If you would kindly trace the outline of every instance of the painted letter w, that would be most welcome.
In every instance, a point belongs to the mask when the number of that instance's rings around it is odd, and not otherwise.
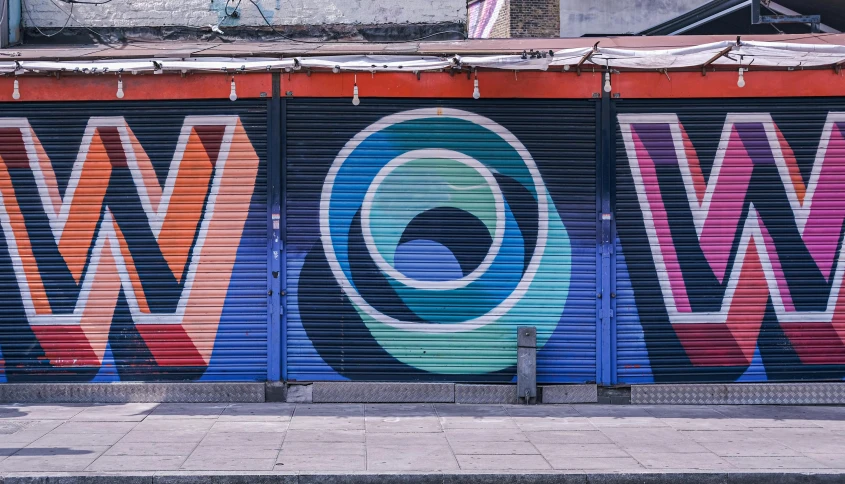
[[[78,155],[62,192],[54,167],[26,118],[0,118],[0,220],[26,317],[47,358],[56,366],[100,366],[121,290],[135,325],[159,366],[203,366],[208,364],[255,183],[259,160],[237,116],[186,116],[174,154],[163,183],[141,144],[122,117],[96,117],[89,120]]]

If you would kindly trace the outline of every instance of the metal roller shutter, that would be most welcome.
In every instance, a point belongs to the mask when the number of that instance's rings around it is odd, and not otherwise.
[[[354,107],[348,99],[287,99],[286,120],[287,368],[290,380],[514,381],[516,356],[516,326],[531,325],[538,327],[538,377],[541,382],[582,382],[595,380],[596,330],[596,202],[595,187],[596,105],[594,101],[486,100],[366,100]]]
[[[193,379],[255,380],[267,377],[267,322],[266,101],[202,102],[17,103],[2,105],[0,120],[0,294],[0,371],[11,381],[95,381]]]
[[[617,228],[620,242],[617,263],[617,372],[621,383],[725,381],[841,380],[845,375],[845,310],[841,287],[843,270],[841,245],[845,212],[845,101],[834,99],[616,101]]]

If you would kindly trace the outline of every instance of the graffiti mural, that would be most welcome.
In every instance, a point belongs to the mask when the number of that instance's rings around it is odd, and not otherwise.
[[[302,326],[303,332],[289,336],[289,341],[305,336],[308,340],[292,345],[296,360],[310,345],[337,376],[367,379],[512,379],[516,360],[516,328],[521,325],[538,326],[538,348],[547,347],[564,317],[573,283],[573,238],[555,203],[552,190],[531,153],[512,132],[492,119],[467,110],[429,106],[383,116],[351,136],[331,160],[326,160],[324,177],[289,181],[288,251],[294,256],[287,264],[298,272],[289,275],[288,328]],[[319,207],[319,220],[298,217],[305,185],[313,208]],[[304,176],[305,166],[294,162],[288,165],[289,177]],[[303,226],[313,226],[309,245],[304,238]],[[586,323],[594,328],[594,312]],[[552,183],[561,183],[552,170]]]
[[[244,282],[237,268],[246,255],[239,241],[245,233],[260,160],[238,115],[181,116],[181,128],[173,125],[175,145],[152,132],[158,143],[142,143],[125,116],[93,116],[81,127],[81,137],[71,142],[77,127],[46,125],[43,119],[0,117],[0,223],[3,233],[2,261],[3,313],[0,320],[0,340],[6,376],[10,381],[34,378],[93,379],[108,366],[115,379],[197,378],[218,358],[218,331],[222,334],[232,290]],[[77,153],[72,161],[56,152]],[[266,277],[262,267],[257,276]]]
[[[468,38],[490,38],[493,32],[494,26],[499,19],[503,8],[507,9],[506,0],[477,0],[468,3],[467,7],[468,11]]]
[[[811,123],[792,123],[787,134],[768,112],[728,113],[712,133],[706,123],[682,122],[677,114],[619,114],[618,119],[622,143],[618,203],[624,207],[639,207],[639,217],[619,215],[618,224],[626,266],[624,278],[630,278],[654,377],[657,381],[712,380],[841,379],[845,374],[845,295],[841,290],[844,271],[842,245],[845,199],[845,114],[831,112],[809,136]],[[713,157],[701,156],[700,146],[717,144],[705,150]],[[633,309],[619,308],[620,315]]]

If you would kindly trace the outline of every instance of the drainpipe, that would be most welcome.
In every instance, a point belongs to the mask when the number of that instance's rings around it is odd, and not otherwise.
[[[0,48],[4,48],[21,42],[21,0],[0,0],[0,30]]]

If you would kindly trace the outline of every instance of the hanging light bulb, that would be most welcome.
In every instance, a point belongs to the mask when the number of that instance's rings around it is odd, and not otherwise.
[[[353,94],[352,103],[354,106],[358,106],[360,104],[359,91],[357,84],[357,75],[354,76],[354,81]]]
[[[479,87],[479,83],[477,75],[477,71],[475,74],[474,85],[473,98],[477,100],[481,97]]]
[[[234,75],[232,78],[229,99],[232,101],[236,101],[238,98],[236,90],[236,85]]]
[[[14,81],[12,98],[15,100],[19,100],[21,96],[20,94],[19,87],[19,82],[16,78]]]
[[[603,89],[605,90],[603,91],[609,93],[612,91],[611,80],[611,75],[609,71],[605,73],[605,81]]]
[[[333,67],[332,72],[336,74],[340,72],[340,67],[337,65]]]
[[[124,98],[124,93],[122,80],[122,76],[119,76],[117,92],[116,91],[116,96],[119,100]]]
[[[746,84],[746,82],[744,78],[744,72],[748,70],[745,68],[739,68],[737,86],[740,88],[744,88]]]

